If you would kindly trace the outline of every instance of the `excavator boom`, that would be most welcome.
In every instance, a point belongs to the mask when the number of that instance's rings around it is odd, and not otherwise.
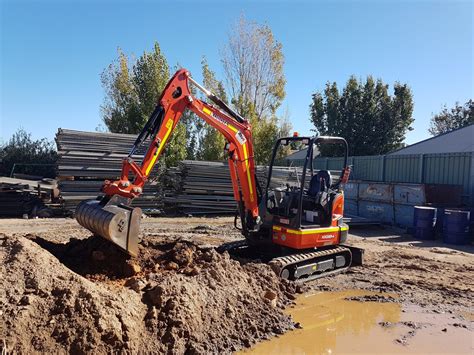
[[[138,253],[138,238],[141,209],[130,207],[131,200],[141,194],[146,181],[169,141],[176,126],[185,110],[190,110],[224,135],[227,142],[225,148],[227,152],[234,197],[238,203],[241,221],[244,232],[258,228],[260,221],[258,206],[259,199],[255,177],[255,166],[250,123],[229,107],[220,99],[192,79],[188,71],[180,68],[172,77],[163,91],[154,110],[145,126],[138,136],[129,154],[123,161],[120,179],[115,181],[105,181],[102,190],[105,196],[97,200],[89,200],[81,202],[76,209],[76,219],[83,226],[95,234],[110,240],[133,256]],[[131,158],[137,148],[149,139],[149,146],[144,158],[140,165]],[[205,94],[214,106],[193,96],[189,88],[190,83]]]

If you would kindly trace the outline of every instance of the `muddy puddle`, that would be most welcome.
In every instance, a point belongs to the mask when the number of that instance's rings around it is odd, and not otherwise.
[[[349,290],[351,291],[325,292],[303,295],[297,299],[296,306],[288,310],[293,319],[301,324],[302,328],[287,333],[277,338],[260,343],[251,349],[242,353],[249,354],[322,354],[373,353],[472,353],[472,330],[467,319],[460,319],[450,314],[427,313],[421,307],[400,305],[395,294],[384,294],[360,290]]]

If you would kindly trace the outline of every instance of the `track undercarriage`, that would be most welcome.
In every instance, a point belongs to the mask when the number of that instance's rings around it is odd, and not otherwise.
[[[344,272],[352,266],[362,265],[363,259],[363,249],[342,245],[334,246],[318,249],[301,251],[297,251],[276,257],[272,257],[267,253],[258,250],[247,244],[246,240],[239,241],[225,244],[218,248],[219,252],[227,251],[235,257],[253,260],[259,260],[267,263],[279,277],[299,282],[304,282]]]

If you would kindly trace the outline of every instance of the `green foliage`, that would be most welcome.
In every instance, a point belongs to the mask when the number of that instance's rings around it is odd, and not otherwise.
[[[170,73],[167,61],[156,41],[152,52],[145,52],[130,65],[130,59],[119,49],[117,59],[104,70],[101,77],[106,96],[102,107],[103,121],[110,132],[136,134],[140,132],[154,109],[161,93],[170,78]],[[186,139],[186,127],[180,123],[176,128],[164,152],[164,161],[168,167],[185,158],[187,154]]]
[[[8,142],[1,146],[0,153],[0,174],[9,176],[14,164],[46,164],[44,165],[26,165],[15,168],[15,171],[21,173],[46,177],[53,178],[55,177],[57,154],[53,142],[49,141],[45,138],[37,140],[32,139],[31,134],[20,128],[17,132],[15,132]]]
[[[202,125],[200,134],[198,158],[204,160],[224,160],[224,150],[225,140],[224,136],[210,125]],[[205,57],[204,56],[201,62],[202,67],[203,83],[204,87],[205,87],[216,95],[226,103],[227,103],[227,96],[222,82],[217,80],[214,72],[210,69]]]
[[[251,120],[253,131],[252,129],[254,144],[254,153],[255,161],[259,164],[269,164],[274,144],[279,135],[278,119],[274,116],[269,118],[263,117],[259,120],[255,115]]]
[[[433,116],[432,116],[430,124],[429,133],[434,136],[436,136],[460,128],[473,124],[474,124],[474,100],[470,100],[463,105],[462,105],[457,102],[453,108],[449,109],[445,105],[441,111],[441,112]]]
[[[200,118],[196,116],[192,111],[186,110],[181,117],[180,124],[184,125],[185,133],[184,137],[186,142],[185,146],[186,150],[186,159],[193,160],[197,159],[198,151],[198,133],[197,126],[202,126],[202,122],[199,122]]]
[[[187,155],[186,136],[186,127],[184,123],[180,121],[173,132],[171,138],[167,144],[166,149],[163,156],[165,163],[167,167],[171,166],[175,166],[181,161],[185,159]]]
[[[184,135],[175,138],[176,140],[180,139],[182,146],[184,143],[185,149],[185,159],[194,160],[198,158],[199,139],[199,135],[204,125],[201,118],[200,118],[193,112],[189,110],[185,110],[182,114],[179,125],[184,125]],[[183,67],[179,63],[173,67],[173,72],[175,72]],[[192,94],[196,96],[196,91],[195,87],[191,85],[189,88]]]
[[[389,86],[380,79],[375,80],[369,75],[364,83],[351,76],[347,82],[341,93],[338,89],[336,83],[327,83],[324,91],[313,93],[310,108],[310,120],[319,134],[344,137],[349,143],[349,155],[371,155],[384,154],[395,149],[402,147],[406,132],[413,128],[410,127],[414,120],[412,116],[413,108],[413,100],[411,90],[406,84],[395,83],[393,96],[389,94]],[[322,153],[337,155],[341,153],[339,149],[323,149]]]
[[[105,90],[106,97],[101,108],[104,123],[110,132],[131,134],[138,133],[145,122],[140,111],[140,106],[136,89],[133,84],[133,79],[130,73],[128,59],[122,51],[118,48],[118,59],[107,67],[103,72],[101,76],[102,84]]]

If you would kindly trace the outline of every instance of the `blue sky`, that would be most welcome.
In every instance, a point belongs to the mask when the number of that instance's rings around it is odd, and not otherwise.
[[[444,103],[451,107],[457,101],[464,102],[473,97],[473,6],[471,1],[300,1],[215,1],[211,2],[183,1],[40,1],[0,0],[1,21],[0,56],[1,66],[0,119],[0,138],[5,142],[20,126],[31,132],[35,138],[53,137],[59,127],[92,131],[101,123],[100,106],[104,98],[99,74],[116,56],[117,47],[121,47],[127,54],[139,55],[158,41],[170,64],[181,63],[199,80],[201,56],[206,56],[212,69],[222,78],[219,50],[224,44],[232,24],[243,14],[249,19],[268,24],[283,46],[286,62],[287,94],[282,109],[288,108],[294,129],[302,133],[309,133],[311,128],[308,109],[313,91],[322,89],[327,81],[336,81],[341,87],[352,73],[361,78],[371,74],[392,85],[394,81],[408,83],[413,91],[415,104],[413,132],[408,133],[406,143],[412,143],[428,137],[427,130],[431,114],[440,110]]]

